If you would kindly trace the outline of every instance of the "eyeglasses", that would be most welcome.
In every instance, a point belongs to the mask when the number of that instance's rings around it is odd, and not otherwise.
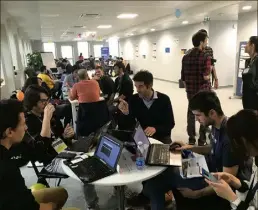
[[[40,99],[39,102],[44,103],[48,103],[49,102],[49,98],[47,99]]]

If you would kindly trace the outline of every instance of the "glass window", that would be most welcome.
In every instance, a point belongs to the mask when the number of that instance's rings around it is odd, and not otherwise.
[[[55,43],[43,43],[43,46],[44,52],[52,52],[55,59],[56,57],[56,52]]]
[[[72,66],[73,64],[73,50],[72,46],[61,46],[61,50],[62,58],[67,58],[71,64]]]
[[[115,38],[111,38],[107,41],[109,42],[109,46],[110,56],[111,54],[113,58],[115,56],[118,57],[119,55],[119,49],[118,38],[117,38],[113,37]]]
[[[102,49],[103,45],[94,45],[94,57],[96,58],[100,58],[101,56],[101,47]]]
[[[77,42],[78,52],[78,56],[79,56],[81,52],[84,58],[88,58],[89,57],[88,52],[88,42]]]

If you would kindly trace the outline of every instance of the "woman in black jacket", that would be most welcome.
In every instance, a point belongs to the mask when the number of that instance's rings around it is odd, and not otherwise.
[[[251,36],[249,40],[244,51],[250,55],[250,59],[247,60],[246,64],[246,68],[244,69],[242,74],[243,86],[242,100],[244,109],[251,109],[258,110],[258,36]]]
[[[228,135],[230,139],[234,149],[239,155],[239,157],[250,156],[256,157],[255,158],[256,167],[258,164],[258,111],[250,110],[242,110],[228,119],[227,125],[227,129]],[[252,201],[258,188],[258,183],[255,179],[255,175],[253,178],[250,186],[245,182],[227,173],[215,173],[214,175],[218,178],[218,182],[213,182],[206,180],[206,182],[216,191],[217,195],[229,201],[233,210],[247,210],[251,201]],[[232,188],[241,192],[248,192],[245,201],[242,201],[235,193]]]

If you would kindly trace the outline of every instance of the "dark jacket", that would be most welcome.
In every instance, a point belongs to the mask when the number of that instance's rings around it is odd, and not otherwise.
[[[115,84],[113,80],[108,76],[105,75],[101,77],[100,80],[97,80],[99,84],[101,90],[104,95],[108,95],[106,99],[107,100],[109,100],[111,96],[115,91]]]
[[[158,140],[163,141],[169,137],[171,136],[171,130],[174,128],[175,124],[172,106],[171,102],[168,96],[162,93],[158,92],[157,91],[157,96],[158,98],[154,100],[154,101],[150,108],[148,109],[141,98],[140,98],[138,94],[134,94],[131,99],[129,103],[129,116],[134,122],[135,123],[134,119],[135,119],[140,122],[141,125],[144,130],[148,127],[154,127],[156,130],[156,132],[152,137]]]
[[[248,198],[248,193],[246,199],[246,200],[241,202],[238,206],[237,209],[238,210],[247,210],[251,201],[254,197],[254,194],[252,195]],[[249,194],[250,192],[250,190],[248,184],[242,180],[240,180],[241,182],[241,188],[237,190],[240,192],[244,193],[248,191]],[[255,158],[255,163],[257,167],[258,165],[258,156],[256,157]],[[254,187],[257,183],[254,182]],[[257,189],[256,190],[257,192]]]
[[[32,194],[30,189],[28,189],[18,167],[14,163],[14,162],[10,160],[10,156],[9,152],[4,146],[0,145],[0,201],[0,209],[3,210],[26,210],[39,210],[39,205],[35,200],[33,195]]]
[[[133,94],[134,90],[133,86],[133,82],[132,80],[126,72],[121,78],[119,77],[118,76],[115,80],[115,92],[120,94],[119,95],[119,96],[123,95],[125,96],[127,101],[130,99]]]
[[[242,100],[244,109],[251,109],[258,110],[258,56],[257,56],[252,60],[250,59],[246,61],[246,67],[243,72],[242,74],[243,86],[243,93]]]

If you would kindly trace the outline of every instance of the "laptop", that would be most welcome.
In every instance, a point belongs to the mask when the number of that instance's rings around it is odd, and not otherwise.
[[[94,154],[94,156],[89,157],[85,159],[75,159],[71,161],[66,161],[65,163],[78,177],[85,184],[93,182],[111,175],[117,172],[117,164],[119,160],[123,147],[123,143],[108,134],[104,134],[101,138]]]
[[[148,165],[163,166],[180,166],[182,165],[182,161],[181,152],[170,152],[170,145],[168,144],[151,144],[148,138],[145,134],[139,122],[137,122],[133,136],[135,142],[137,146],[140,141],[143,143],[145,150],[145,154],[142,154],[145,159],[145,163]]]
[[[111,121],[108,122],[94,133],[93,133],[88,136],[79,136],[77,141],[72,145],[72,149],[73,151],[82,152],[88,152],[89,150],[97,145],[100,138],[105,132],[106,134],[111,123]]]

